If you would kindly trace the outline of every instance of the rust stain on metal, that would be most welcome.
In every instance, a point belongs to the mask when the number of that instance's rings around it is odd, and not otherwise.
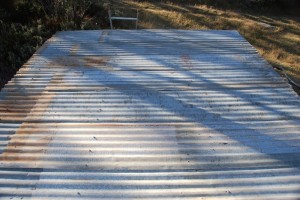
[[[34,134],[40,132],[35,130],[37,127],[38,129],[37,125],[34,126],[29,129],[28,127],[28,123],[23,123],[12,137],[9,143],[4,151],[0,156],[0,161],[14,162],[23,161],[30,162],[34,161],[38,161],[42,159],[44,152],[45,154],[45,149],[52,139],[52,137],[47,135],[43,136],[39,136],[34,139],[30,138]],[[28,147],[40,147],[40,148],[32,150],[28,150]],[[31,131],[24,131],[25,129]]]
[[[95,66],[104,65],[107,63],[108,59],[109,58],[103,57],[86,57],[84,58],[85,62],[85,65],[91,67]]]
[[[59,66],[63,67],[76,66],[80,66],[84,65],[84,64],[80,58],[78,57],[62,56],[56,58],[51,62],[47,64],[50,66]]]
[[[103,66],[105,66],[108,60],[108,58],[106,57],[85,57],[67,56],[62,56],[55,58],[52,62],[48,63],[48,66],[52,66],[69,67],[80,67],[78,66],[87,67]]]
[[[189,69],[193,67],[192,66],[191,59],[189,55],[181,55],[181,60],[183,61],[183,65],[184,67]]]
[[[29,94],[25,91],[20,90],[19,94],[17,94],[21,97],[18,99],[14,99],[14,100],[6,98],[4,100],[0,101],[0,110],[2,114],[2,116],[0,118],[2,120],[14,121],[18,119],[20,120],[24,120],[28,115],[35,104],[39,97],[37,96],[33,97],[33,96]],[[23,103],[27,101],[26,106],[24,106],[21,110],[19,106],[24,105],[25,104]]]
[[[10,137],[10,140],[6,148],[0,156],[0,161],[8,161],[12,162],[21,161],[37,161],[41,159],[44,153],[43,149],[51,142],[52,136],[48,134],[44,136],[36,136],[35,137],[35,133],[39,133],[39,123],[35,123],[31,124],[27,122],[25,122],[16,130],[15,134]],[[37,120],[42,117],[47,110],[52,101],[56,94],[54,93],[48,93],[47,86],[44,91],[39,95],[39,99],[46,99],[46,101],[40,102],[36,99],[38,101],[34,101],[26,111],[22,110],[16,114],[20,115],[24,115],[23,120],[26,118],[30,121],[30,119]],[[35,143],[42,148],[34,151],[30,151],[26,150],[29,146],[34,146]],[[24,154],[29,153],[36,155],[35,156],[25,157]],[[50,86],[55,79],[54,75],[53,78],[49,83]],[[40,97],[47,96],[47,98],[42,98]]]
[[[38,123],[30,124],[24,122],[17,130],[10,140],[5,150],[0,156],[0,161],[36,161],[40,159],[43,155],[43,149],[52,141],[52,137],[48,135],[42,136],[36,136],[34,139],[30,137],[35,135],[35,133],[39,133],[38,128]],[[45,113],[55,94],[53,92],[51,96],[46,102],[43,102],[46,106],[41,107],[36,104],[31,110],[28,114],[29,118],[33,118],[35,119],[41,117]],[[24,153],[29,153],[26,148],[34,145],[35,143],[42,148],[34,152],[29,152],[36,155],[35,156],[24,158]],[[38,111],[34,110],[39,107]]]

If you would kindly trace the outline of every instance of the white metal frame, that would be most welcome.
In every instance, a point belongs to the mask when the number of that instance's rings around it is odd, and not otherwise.
[[[111,29],[113,29],[113,22],[111,21],[116,20],[123,20],[132,21],[136,21],[135,29],[136,28],[137,30],[138,26],[138,22],[139,12],[138,8],[136,11],[137,11],[137,14],[135,18],[133,17],[129,17],[113,16],[111,14],[111,8],[112,7],[108,6],[108,10],[110,25]]]

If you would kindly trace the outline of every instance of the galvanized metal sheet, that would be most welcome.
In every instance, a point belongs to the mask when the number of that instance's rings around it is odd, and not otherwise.
[[[285,81],[259,56],[254,48],[235,31],[133,30],[104,30],[102,31],[74,31],[57,33],[26,63],[0,93],[0,199],[72,199],[77,198],[90,199],[232,199],[300,199],[300,115],[299,98]]]

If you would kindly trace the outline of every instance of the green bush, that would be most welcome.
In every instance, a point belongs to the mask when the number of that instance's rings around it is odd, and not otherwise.
[[[0,89],[15,73],[43,43],[48,38],[57,31],[63,30],[86,29],[96,29],[108,27],[107,12],[104,8],[101,0],[76,0],[72,1],[58,0],[12,0],[10,1],[0,1]]]
[[[0,20],[0,71],[0,87],[8,81],[23,64],[27,60],[29,59],[32,54],[36,51],[38,47],[42,45],[44,41],[50,34],[49,32],[45,32],[41,29],[36,27],[29,27],[25,25],[22,25],[18,23],[5,23]]]
[[[1,36],[0,41],[0,57],[3,62],[11,67],[16,70],[23,64],[24,60],[28,59],[36,50],[43,42],[43,38],[40,36],[40,32],[38,28],[28,27],[24,25],[17,23],[9,23],[7,24],[1,21],[0,22],[0,32]]]

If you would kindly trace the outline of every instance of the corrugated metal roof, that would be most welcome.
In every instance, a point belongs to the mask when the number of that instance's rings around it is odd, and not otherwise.
[[[300,199],[300,115],[299,98],[285,81],[262,59],[251,45],[235,31],[131,30],[106,30],[102,31],[87,31],[59,32],[46,43],[20,70],[0,93],[0,199],[72,199],[76,198],[89,199],[101,198],[108,199],[294,199]]]

